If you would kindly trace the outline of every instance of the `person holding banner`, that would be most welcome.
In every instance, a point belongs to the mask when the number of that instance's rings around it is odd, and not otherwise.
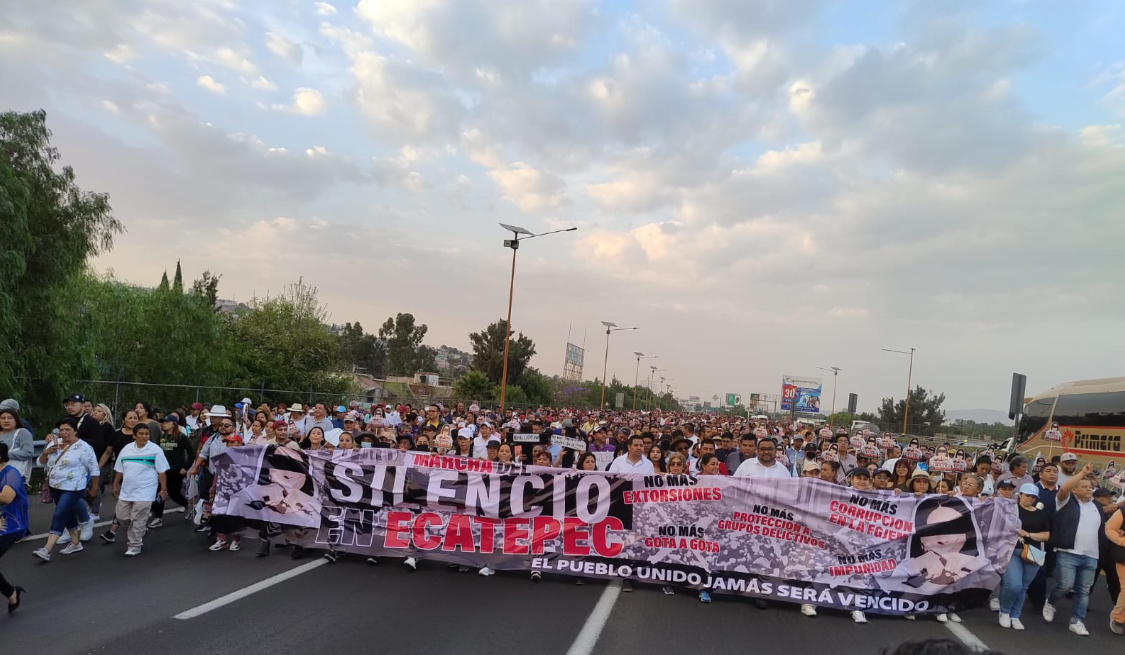
[[[630,436],[627,443],[628,450],[627,454],[615,458],[607,471],[611,473],[636,473],[648,475],[654,475],[655,471],[652,462],[645,456],[643,439],[638,435]]]

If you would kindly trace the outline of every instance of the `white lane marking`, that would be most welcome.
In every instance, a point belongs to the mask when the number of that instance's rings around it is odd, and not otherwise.
[[[621,585],[620,581],[614,581],[607,586],[591,612],[577,637],[567,652],[567,655],[588,655],[592,652],[603,629],[621,592]]]
[[[194,618],[242,599],[256,593],[313,570],[328,563],[326,559],[318,559],[276,575],[228,594],[204,604],[175,615],[173,619],[186,620]]]
[[[978,651],[985,651],[990,649],[983,642],[970,631],[962,625],[957,623],[950,622],[945,624],[948,629],[963,643],[967,646]]]
[[[38,539],[43,539],[49,536],[49,533],[44,533],[25,537],[20,543]],[[112,524],[113,520],[108,520],[106,521],[102,521],[94,524],[94,528],[104,527]],[[183,512],[184,508],[174,508],[166,510],[164,514],[179,512]]]

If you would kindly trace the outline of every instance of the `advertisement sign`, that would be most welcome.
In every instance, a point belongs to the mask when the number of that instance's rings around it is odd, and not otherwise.
[[[822,389],[822,378],[794,376],[783,376],[781,411],[795,411],[799,413],[820,413],[820,397]]]
[[[739,394],[728,393],[726,396],[726,406],[735,406],[741,404],[741,397]]]
[[[997,585],[1012,556],[1020,524],[1015,501],[858,491],[813,479],[753,479],[718,476],[614,474],[512,464],[427,453],[377,449],[302,452],[275,446],[230,448],[214,458],[217,474],[214,514],[229,523],[231,532],[260,530],[267,522],[280,526],[284,542],[369,556],[405,557],[504,570],[532,570],[574,577],[635,580],[758,598],[814,603],[822,607],[896,615],[956,611],[982,602]]]

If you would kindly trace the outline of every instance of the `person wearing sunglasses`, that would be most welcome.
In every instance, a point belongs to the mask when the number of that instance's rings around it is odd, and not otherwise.
[[[235,432],[235,427],[232,417],[223,409],[221,413],[216,413],[212,407],[212,425],[218,425],[217,438],[213,437],[207,440],[200,450],[194,463],[188,471],[188,476],[200,475],[198,485],[201,495],[206,496],[212,487],[216,473],[212,458],[227,448],[232,437],[238,437],[238,445],[241,445],[241,438]],[[210,503],[205,502],[201,522],[196,531],[203,532],[209,530]]]

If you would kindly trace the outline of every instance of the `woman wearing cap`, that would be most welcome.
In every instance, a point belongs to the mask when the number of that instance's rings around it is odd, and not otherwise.
[[[22,426],[21,419],[17,410],[13,409],[0,409],[0,442],[8,448],[8,458],[7,464],[19,473],[24,481],[28,480],[32,472],[35,446],[33,438],[30,432]]]
[[[62,555],[83,551],[78,532],[78,525],[90,519],[83,515],[84,508],[81,502],[83,495],[91,499],[96,496],[100,473],[95,455],[91,446],[77,437],[78,420],[67,416],[58,423],[59,438],[48,445],[39,458],[40,464],[48,466],[48,482],[56,506],[45,546],[33,552],[34,557],[50,562],[51,552],[65,529],[71,537],[71,543],[61,550]]]
[[[1025,484],[1019,489],[1018,510],[1021,526],[1017,533],[1019,539],[1008,567],[1003,574],[1000,598],[1000,608],[999,623],[1001,627],[1023,630],[1024,626],[1019,619],[1027,591],[1039,570],[1040,564],[1023,557],[1024,545],[1037,549],[1041,554],[1045,549],[1045,543],[1050,539],[1050,521],[1043,510],[1037,506],[1038,501],[1039,487],[1033,484]]]

